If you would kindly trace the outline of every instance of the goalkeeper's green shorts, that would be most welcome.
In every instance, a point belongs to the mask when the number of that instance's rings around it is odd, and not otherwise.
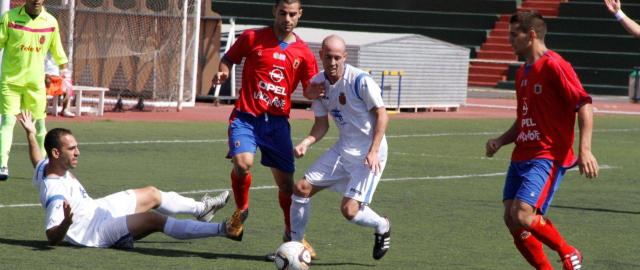
[[[37,120],[46,118],[46,106],[47,102],[45,89],[37,90],[33,90],[29,88],[4,85],[0,85],[0,114],[5,115],[15,115],[19,114],[21,110],[29,110],[32,114],[33,119]]]

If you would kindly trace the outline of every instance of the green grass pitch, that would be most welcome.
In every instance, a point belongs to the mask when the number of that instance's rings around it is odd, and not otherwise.
[[[392,246],[386,257],[379,261],[372,260],[373,231],[345,221],[339,211],[340,194],[323,191],[313,198],[312,213],[306,236],[320,254],[311,269],[530,269],[515,248],[502,219],[501,197],[503,180],[512,147],[505,147],[492,159],[484,158],[484,142],[507,129],[513,120],[484,120],[392,120],[387,133],[390,148],[388,164],[371,206],[376,211],[389,217],[393,224]],[[221,237],[180,242],[158,233],[137,242],[134,251],[85,248],[67,246],[47,247],[44,232],[44,213],[40,206],[17,206],[18,204],[38,204],[38,192],[31,184],[32,170],[27,158],[24,133],[18,125],[15,130],[14,145],[10,162],[11,180],[0,184],[0,269],[274,269],[273,263],[263,261],[263,255],[278,248],[283,232],[282,215],[277,202],[277,194],[270,172],[259,164],[259,155],[253,168],[255,189],[251,191],[251,210],[243,242],[235,242]],[[125,189],[153,185],[161,189],[182,192],[199,200],[203,190],[219,190],[230,188],[229,172],[232,165],[224,157],[226,150],[226,125],[222,123],[130,123],[104,121],[91,123],[58,123],[50,121],[49,128],[61,125],[72,129],[80,143],[81,155],[79,168],[74,171],[92,197],[96,198]],[[597,180],[587,180],[575,171],[568,171],[548,215],[570,243],[582,250],[586,269],[639,269],[640,237],[638,230],[640,223],[640,118],[623,116],[596,116],[592,150],[603,168]],[[335,141],[336,131],[333,126],[326,139],[314,146],[305,158],[297,162],[296,179],[326,149]],[[309,131],[312,121],[291,121],[295,143]],[[230,204],[213,219],[219,222],[233,212],[233,199]],[[556,255],[549,251],[548,255],[557,269],[561,268]]]

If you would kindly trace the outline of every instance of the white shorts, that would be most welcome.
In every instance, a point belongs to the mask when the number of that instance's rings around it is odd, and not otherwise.
[[[126,216],[130,215],[135,213],[137,203],[137,199],[134,190],[128,190],[112,194],[96,200],[97,207],[96,210],[96,215],[102,215],[102,221],[95,229],[94,233],[98,234],[99,242],[98,247],[113,247],[117,244],[125,246],[134,239],[130,236],[126,221]]]
[[[314,186],[321,187],[328,187],[337,192],[343,193],[343,196],[356,200],[365,204],[369,204],[374,194],[385,167],[386,160],[380,160],[380,165],[381,169],[378,174],[374,174],[367,165],[364,164],[364,156],[362,159],[344,158],[333,146],[319,158],[310,168],[305,174],[306,180]]]

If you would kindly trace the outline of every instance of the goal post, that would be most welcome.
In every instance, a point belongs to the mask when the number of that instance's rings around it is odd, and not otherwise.
[[[195,107],[199,67],[198,58],[200,27],[201,0],[46,0],[45,5],[46,10],[57,18],[65,48],[70,60],[75,84],[109,88],[107,95],[107,103],[114,103],[120,96],[126,104],[134,104],[143,97],[145,106],[180,110],[184,107]],[[24,0],[1,0],[3,4],[8,1],[12,7],[24,4]]]

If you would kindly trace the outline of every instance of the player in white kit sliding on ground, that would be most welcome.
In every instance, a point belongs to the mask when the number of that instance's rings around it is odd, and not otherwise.
[[[77,141],[69,130],[60,128],[51,129],[46,135],[44,143],[48,158],[42,158],[35,136],[36,128],[29,111],[23,111],[18,119],[23,126],[27,134],[30,158],[35,169],[33,184],[40,190],[40,201],[45,210],[45,225],[46,235],[50,245],[54,245],[63,240],[77,246],[132,249],[133,242],[155,232],[160,232],[177,239],[190,239],[220,236],[226,236],[227,223],[209,223],[215,212],[226,204],[230,193],[226,191],[215,197],[204,196],[201,203],[173,192],[163,192],[152,186],[123,191],[95,200],[90,197],[82,185],[70,170],[76,168],[80,152]],[[190,214],[199,220],[177,219],[170,216],[178,214]]]

